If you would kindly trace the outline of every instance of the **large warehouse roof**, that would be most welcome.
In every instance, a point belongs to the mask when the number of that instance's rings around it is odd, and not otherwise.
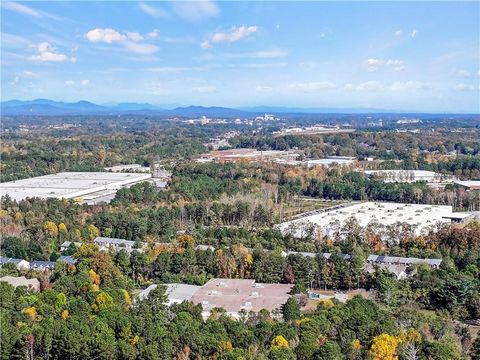
[[[373,221],[383,225],[392,225],[398,222],[415,226],[418,234],[429,227],[438,223],[449,223],[455,220],[459,221],[472,215],[468,213],[460,213],[454,212],[451,206],[415,204],[387,203],[379,202],[366,202],[333,209],[321,211],[313,215],[303,217],[277,225],[278,229],[285,233],[289,233],[300,238],[307,227],[313,225],[318,226],[323,233],[330,234],[335,227],[335,223],[341,225],[351,218],[354,217],[363,228]]]
[[[45,198],[63,198],[67,199],[78,198],[88,199],[113,194],[119,189],[151,178],[151,174],[125,173],[93,172],[64,172],[55,174],[8,182],[0,184],[0,195],[7,195],[13,200],[19,201],[28,198],[36,197]]]

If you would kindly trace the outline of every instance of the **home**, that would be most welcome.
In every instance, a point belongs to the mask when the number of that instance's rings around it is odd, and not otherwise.
[[[15,265],[18,271],[19,270],[28,270],[30,267],[30,263],[27,261],[22,259],[8,258],[4,257],[0,257],[0,267],[4,265],[5,264],[11,263]]]

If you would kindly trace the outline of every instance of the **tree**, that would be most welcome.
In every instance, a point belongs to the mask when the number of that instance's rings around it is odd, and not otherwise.
[[[397,348],[400,343],[400,341],[396,336],[384,333],[375,337],[374,338],[370,350],[370,354],[373,360],[394,360],[398,359],[397,352]]]
[[[283,314],[283,317],[286,322],[293,320],[297,320],[301,318],[301,313],[299,305],[296,299],[292,297],[290,297],[284,305],[282,310]]]
[[[289,348],[289,343],[282,335],[278,335],[272,340],[271,345],[271,349],[278,349],[285,348]]]

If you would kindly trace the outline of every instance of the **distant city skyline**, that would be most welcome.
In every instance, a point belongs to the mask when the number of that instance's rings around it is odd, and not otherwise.
[[[68,102],[87,100],[98,104],[128,102],[146,102],[158,105],[168,104],[237,107],[264,105],[303,108],[378,108],[399,111],[480,113],[480,6],[478,2],[212,2],[46,2],[1,2],[1,28],[2,100],[46,98]]]

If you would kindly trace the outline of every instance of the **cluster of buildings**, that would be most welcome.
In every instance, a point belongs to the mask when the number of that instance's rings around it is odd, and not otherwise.
[[[214,308],[223,308],[229,316],[239,319],[242,312],[253,312],[257,313],[263,309],[273,312],[280,309],[286,302],[290,296],[290,292],[293,286],[292,284],[270,284],[258,283],[250,279],[226,279],[216,278],[210,280],[202,286],[197,286],[182,284],[167,284],[167,289],[166,293],[169,305],[186,301],[191,301],[196,304],[202,304],[202,315],[206,320]],[[152,285],[139,294],[139,299],[142,300],[148,298],[148,294],[158,285]]]
[[[273,133],[274,136],[279,136],[295,134],[298,135],[321,134],[344,133],[350,133],[356,130],[352,128],[343,128],[337,125],[337,126],[314,125],[309,127],[298,127],[286,128],[279,131]]]
[[[70,265],[76,264],[77,260],[70,256],[61,256],[55,261],[51,261],[35,260],[30,262],[26,260],[22,259],[10,258],[4,257],[0,257],[0,267],[7,264],[14,264],[17,270],[21,270],[26,271],[30,270],[39,271],[50,271],[54,269],[57,262],[65,262]]]
[[[283,160],[288,161],[295,160],[299,155],[298,153],[291,151],[280,151],[276,150],[260,151],[254,149],[243,148],[239,149],[218,150],[203,154],[200,155],[198,162],[209,162],[224,163],[245,161],[246,162],[255,162]]]
[[[357,221],[360,226],[365,227],[371,223],[377,223],[384,226],[393,225],[397,223],[405,223],[412,226],[417,234],[421,234],[437,224],[448,224],[454,222],[460,222],[467,218],[471,217],[471,213],[461,212],[454,212],[452,206],[436,205],[391,203],[383,202],[364,202],[320,210],[277,225],[276,226],[282,233],[291,235],[300,238],[306,236],[311,230],[313,226],[314,231],[319,231],[326,235],[331,235],[353,217]]]

